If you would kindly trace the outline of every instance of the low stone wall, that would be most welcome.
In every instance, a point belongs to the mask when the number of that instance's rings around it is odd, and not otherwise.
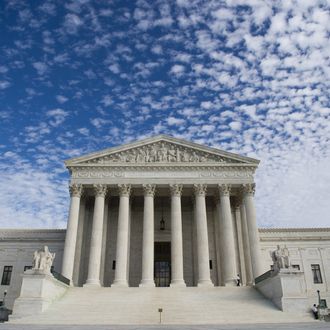
[[[307,292],[304,281],[304,272],[291,268],[282,269],[278,272],[274,272],[264,279],[255,284],[255,288],[274,303],[279,309],[286,312],[303,313],[311,312],[307,296]]]
[[[46,310],[53,302],[61,297],[66,292],[69,287],[68,285],[61,282],[54,278],[51,274],[35,271],[26,271],[23,275],[22,285],[20,295],[14,302],[13,314],[9,318],[19,318],[40,313]]]

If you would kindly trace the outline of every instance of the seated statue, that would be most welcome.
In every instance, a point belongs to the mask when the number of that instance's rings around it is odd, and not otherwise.
[[[281,248],[280,245],[277,245],[277,249],[274,251],[272,251],[271,255],[273,263],[273,267],[274,271],[278,271],[283,268],[289,268],[291,265],[289,252],[286,246],[283,247],[285,248]]]
[[[51,271],[51,267],[53,263],[55,257],[55,253],[50,253],[48,246],[44,246],[43,250],[38,250],[34,252],[33,261],[33,265],[32,269],[34,270],[38,270],[43,271],[46,273],[50,273]]]

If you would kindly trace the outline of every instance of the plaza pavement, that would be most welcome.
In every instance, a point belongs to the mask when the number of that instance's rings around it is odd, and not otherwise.
[[[244,330],[298,330],[302,329],[311,330],[330,330],[330,323],[319,321],[315,321],[310,323],[273,324],[245,324],[233,325],[235,324],[227,325],[160,325],[145,325],[147,326],[139,325],[136,326],[132,325],[98,325],[94,326],[88,325],[40,325],[8,324],[9,323],[0,324],[0,330]]]

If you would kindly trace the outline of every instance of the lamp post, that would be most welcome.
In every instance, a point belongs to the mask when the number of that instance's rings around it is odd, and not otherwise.
[[[7,294],[7,290],[5,290],[3,294],[3,307],[5,307],[5,299]]]
[[[321,301],[320,294],[320,290],[317,290],[318,298],[318,305],[320,306]]]

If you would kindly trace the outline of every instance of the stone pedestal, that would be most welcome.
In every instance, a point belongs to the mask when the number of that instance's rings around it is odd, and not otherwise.
[[[23,274],[23,278],[20,295],[15,301],[14,304],[13,313],[9,318],[19,318],[40,313],[46,310],[52,303],[63,295],[69,287],[69,286],[57,280],[49,273],[38,270],[28,270]]]
[[[291,268],[286,268],[276,272],[270,273],[269,277],[255,284],[256,289],[269,299],[281,310],[286,312],[301,313],[305,313],[310,311],[309,302],[307,296],[307,292],[304,280],[304,272]]]

